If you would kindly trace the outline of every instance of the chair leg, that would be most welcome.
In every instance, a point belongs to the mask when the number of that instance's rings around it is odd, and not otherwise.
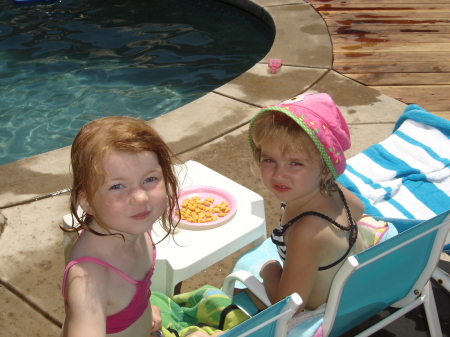
[[[448,291],[450,292],[450,275],[441,269],[437,267],[436,267],[434,271],[432,276],[434,280],[435,280]]]
[[[373,334],[387,325],[393,322],[404,315],[420,305],[423,304],[422,298],[417,298],[412,302],[396,311],[380,321],[369,328],[356,335],[355,337],[367,337]],[[440,337],[438,336],[431,336],[434,337]]]
[[[423,302],[426,314],[426,316],[429,327],[431,337],[442,337],[442,332],[439,320],[439,318],[432,289],[430,280],[428,281],[425,287],[422,295],[423,297]]]

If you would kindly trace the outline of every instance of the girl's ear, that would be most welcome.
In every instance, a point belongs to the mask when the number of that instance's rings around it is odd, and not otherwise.
[[[86,197],[85,193],[80,193],[79,202],[80,207],[82,208],[84,212],[90,215],[94,215],[93,212],[93,210],[90,205]]]
[[[326,181],[332,178],[333,177],[331,173],[329,171],[329,173],[325,175],[324,180],[325,181]]]

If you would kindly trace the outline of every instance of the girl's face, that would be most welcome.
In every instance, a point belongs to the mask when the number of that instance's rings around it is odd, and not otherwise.
[[[300,150],[296,151],[292,151],[282,154],[281,144],[275,141],[261,147],[261,153],[260,172],[263,185],[279,200],[285,202],[299,202],[303,203],[308,201],[320,191],[320,177],[321,173],[319,160],[315,161],[306,153]]]
[[[91,207],[85,198],[81,198],[80,203],[83,209],[88,213],[93,215],[114,232],[133,234],[140,234],[152,229],[153,224],[167,209],[167,198],[163,174],[156,153],[148,151],[136,153],[113,151],[104,156],[102,163],[105,174],[104,180],[95,194],[92,201],[95,207]]]

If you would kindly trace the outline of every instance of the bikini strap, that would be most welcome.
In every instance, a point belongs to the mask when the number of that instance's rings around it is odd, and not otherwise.
[[[88,257],[83,257],[73,260],[67,264],[63,279],[63,283],[65,284],[65,280],[69,269],[74,265],[80,263],[86,262],[90,262],[98,264],[113,270],[116,272],[123,278],[127,281],[134,284],[138,283],[139,282],[135,280],[123,272],[107,263],[104,261],[94,257],[92,257],[86,256]]]
[[[350,241],[352,246],[356,241],[356,237],[353,232],[355,230],[357,235],[357,226],[355,222],[352,217],[348,204],[341,189],[337,189],[340,195],[343,202],[349,224],[349,226],[343,226],[332,219],[326,215],[318,212],[312,211],[303,212],[286,223],[283,227],[289,227],[297,221],[305,216],[312,215],[320,217],[330,222],[334,225],[340,229],[344,231],[350,231],[349,243]]]
[[[138,284],[138,281],[135,280],[126,274],[122,272],[116,268],[101,260],[96,258],[87,256],[88,257],[83,257],[70,261],[67,265],[64,272],[61,289],[64,300],[67,302],[67,299],[65,295],[66,278],[71,267],[76,264],[86,262],[90,262],[98,264],[113,270],[116,272],[123,278],[130,283],[134,284]]]
[[[348,255],[353,246],[354,245],[349,245],[349,247],[345,254],[339,259],[336,261],[326,266],[320,267],[318,269],[319,271],[324,270],[330,269],[331,268],[335,266],[344,260]]]
[[[356,223],[353,218],[349,207],[345,197],[341,189],[338,186],[338,191],[340,195],[344,205],[346,212],[349,224],[350,229],[349,238],[349,244],[350,246],[349,251],[356,242],[358,233],[358,228]]]
[[[356,242],[358,233],[358,229],[356,224],[351,214],[350,209],[343,193],[341,189],[337,188],[342,200],[349,224],[348,226],[343,226],[332,219],[326,215],[318,212],[312,211],[303,212],[294,218],[289,221],[283,226],[285,229],[283,232],[297,221],[305,216],[311,215],[320,217],[328,221],[334,225],[341,230],[349,232],[349,247],[345,254],[339,259],[333,263],[329,265],[323,267],[319,267],[319,270],[324,270],[333,267],[338,264],[345,259]]]
[[[133,284],[137,284],[143,281],[138,281],[132,278],[128,275],[116,268],[112,266],[104,261],[94,257],[82,257],[71,261],[66,265],[65,270],[63,275],[62,286],[62,293],[65,300],[66,300],[65,293],[65,288],[67,275],[69,270],[73,265],[84,262],[90,262],[98,264],[113,270],[128,282]],[[153,259],[151,268],[148,272],[147,277],[152,275],[156,260],[156,248],[151,235],[151,231],[147,232],[150,237],[152,243],[153,255]]]

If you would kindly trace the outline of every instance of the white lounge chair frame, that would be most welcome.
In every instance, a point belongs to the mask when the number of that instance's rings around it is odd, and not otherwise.
[[[241,324],[226,332],[220,336],[227,337],[243,337],[247,336],[252,337],[268,337],[272,336],[281,337],[285,337],[287,333],[287,326],[288,322],[298,309],[302,302],[300,296],[295,293],[285,299],[271,306],[267,309],[257,314]]]

